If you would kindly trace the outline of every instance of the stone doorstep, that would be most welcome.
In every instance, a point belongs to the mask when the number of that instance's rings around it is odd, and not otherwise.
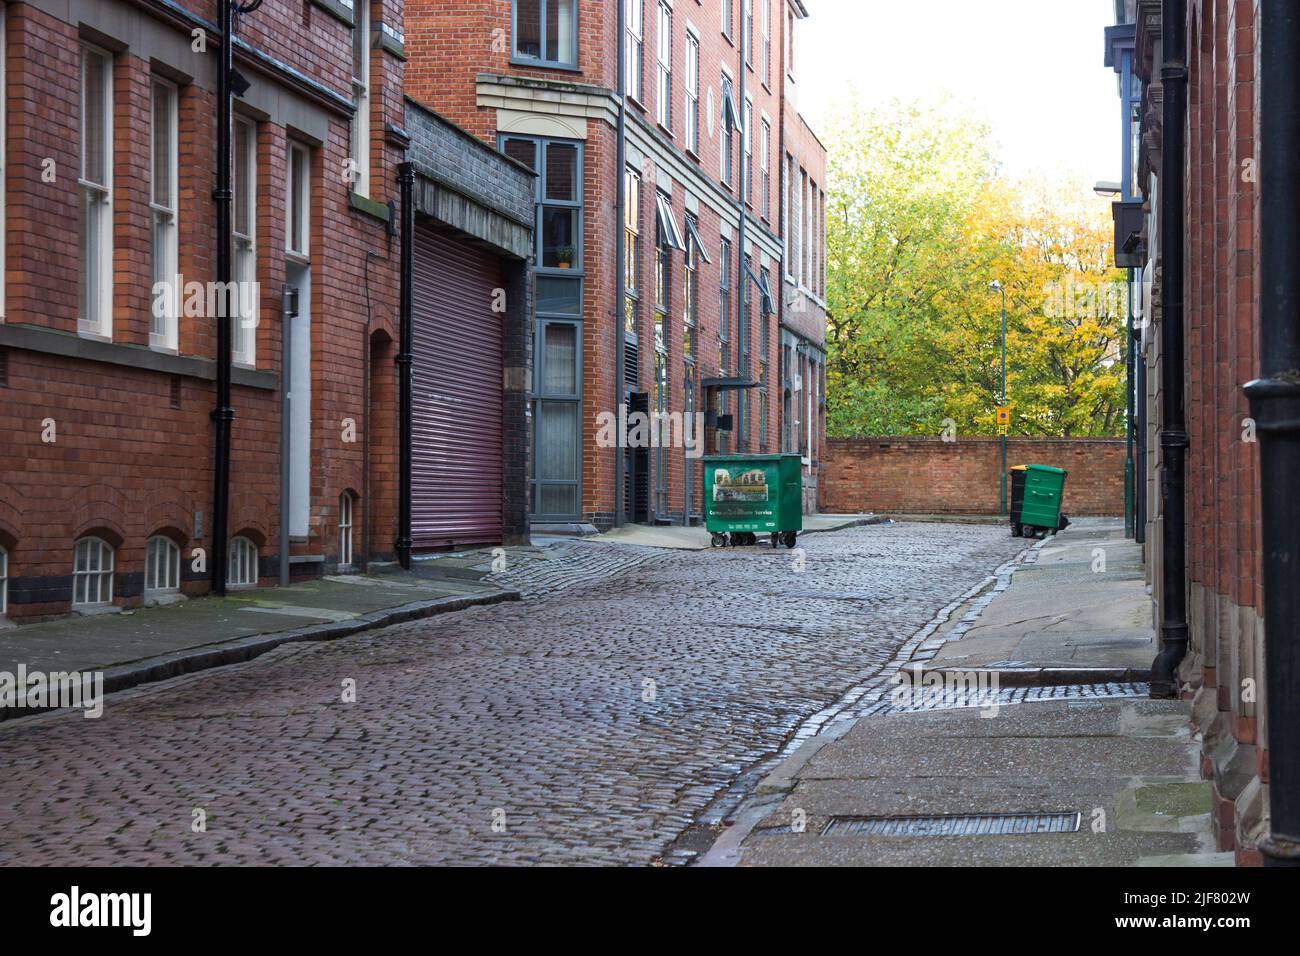
[[[521,600],[519,591],[501,590],[496,592],[478,595],[445,597],[366,613],[347,621],[329,622],[267,634],[255,635],[176,651],[150,658],[104,668],[103,693],[107,694],[208,669],[251,660],[288,643],[336,640],[366,631],[472,607]],[[0,707],[0,722],[51,713],[64,708]]]

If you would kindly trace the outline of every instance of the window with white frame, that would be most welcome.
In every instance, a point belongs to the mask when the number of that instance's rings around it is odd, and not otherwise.
[[[174,352],[178,347],[177,310],[181,290],[173,289],[178,269],[177,174],[178,133],[177,129],[178,95],[176,84],[154,77],[151,86],[152,146],[151,155],[151,187],[150,206],[152,221],[153,296],[150,336],[150,347]]]
[[[720,155],[721,168],[720,177],[723,184],[729,187],[733,184],[733,169],[734,131],[739,124],[739,115],[734,96],[732,78],[724,73],[721,80]]]
[[[752,66],[753,62],[754,34],[754,21],[753,0],[742,0],[743,6],[743,22],[745,50],[745,61],[746,65]]]
[[[353,57],[353,85],[355,109],[352,120],[351,160],[349,168],[353,191],[364,196],[370,196],[370,0],[354,0]]]
[[[6,549],[0,545],[0,616],[6,615],[7,607],[8,561],[8,554]]]
[[[642,100],[643,50],[643,0],[625,0],[626,36],[624,93],[635,100]]]
[[[310,154],[307,147],[295,142],[290,142],[288,152],[288,177],[286,197],[286,247],[289,252],[305,257],[309,255],[309,239],[311,214],[310,203]]]
[[[231,540],[228,563],[227,586],[247,587],[256,586],[258,579],[258,557],[257,546],[249,539],[239,535]]]
[[[770,212],[771,181],[769,156],[771,148],[771,123],[765,118],[761,123],[760,152],[760,167],[762,179],[761,207],[760,209],[761,217],[765,220],[769,218]]]
[[[657,67],[658,80],[656,109],[658,123],[666,129],[671,129],[672,112],[671,107],[672,85],[672,8],[667,0],[659,0],[658,6]]]
[[[787,35],[788,39],[787,48],[787,73],[790,78],[794,79],[795,65],[795,41],[794,34],[796,19],[794,11],[790,10],[787,15]]]
[[[735,0],[721,0],[721,26],[723,35],[729,38],[733,36],[733,27],[734,6]]]
[[[700,52],[699,39],[694,33],[688,32],[686,42],[685,83],[686,100],[685,129],[685,148],[694,154],[699,154],[699,68]]]
[[[106,541],[94,536],[90,536],[77,540],[74,551],[73,607],[105,605],[112,601],[113,591],[114,550]]]
[[[759,0],[762,4],[761,26],[762,36],[762,81],[765,87],[771,87],[771,0]]]
[[[339,504],[339,513],[338,536],[339,553],[338,562],[339,566],[351,566],[353,562],[353,497],[349,492],[345,492],[340,495]]]
[[[147,541],[145,573],[145,595],[175,593],[179,591],[180,571],[180,549],[176,543],[164,535],[156,535]]]
[[[84,44],[80,52],[81,63],[80,176],[80,285],[79,332],[89,335],[111,337],[112,245],[112,56],[103,50]]]
[[[253,288],[256,278],[256,125],[252,120],[240,117],[234,123],[233,198],[234,278],[240,290]],[[235,318],[232,339],[232,361],[252,368],[256,363],[257,296],[242,291],[236,298],[241,308]],[[250,303],[249,314],[245,314],[244,303]]]
[[[744,150],[744,180],[743,189],[745,202],[752,206],[753,202],[753,153],[752,130],[753,102],[748,96],[745,101],[743,126],[740,132]]]

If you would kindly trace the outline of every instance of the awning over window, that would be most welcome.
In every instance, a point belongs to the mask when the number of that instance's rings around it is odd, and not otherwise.
[[[774,300],[767,274],[763,273],[756,274],[747,267],[746,271],[758,287],[760,292],[760,303],[764,314],[775,314]]]
[[[741,122],[739,110],[731,87],[728,83],[722,90],[722,122],[725,127],[728,123],[732,129],[740,128]]]
[[[711,264],[712,260],[707,251],[706,247],[699,234],[696,221],[688,216],[685,223],[688,234],[689,240],[694,243],[697,251],[706,263]]]
[[[686,251],[686,246],[682,232],[675,219],[669,198],[662,193],[656,192],[656,201],[659,242],[661,246]]]

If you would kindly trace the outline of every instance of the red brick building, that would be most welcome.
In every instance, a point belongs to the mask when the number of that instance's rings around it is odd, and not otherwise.
[[[220,38],[215,0],[32,0],[3,4],[4,283],[0,346],[0,615],[14,621],[170,600],[208,588],[213,498],[213,424],[217,310],[206,295],[215,276],[215,75]],[[250,86],[236,101],[233,137],[235,315],[228,583],[233,587],[276,579],[286,558],[296,577],[392,556],[395,519],[393,481],[368,478],[392,473],[394,430],[370,425],[392,415],[399,250],[389,224],[405,142],[401,0],[276,0],[238,18],[234,65]],[[298,314],[286,319],[285,289],[298,290]],[[289,553],[280,548],[281,514],[288,521]]]
[[[462,3],[407,0],[407,94],[534,170],[537,175],[536,272],[531,509],[534,524],[591,523],[605,528],[618,520],[617,475],[623,462],[622,520],[684,523],[701,515],[703,469],[685,447],[619,448],[601,440],[601,421],[626,408],[692,420],[709,410],[734,416],[732,431],[707,431],[706,448],[774,452],[786,449],[806,452],[810,479],[820,459],[824,360],[824,151],[798,115],[794,94],[796,23],[808,15],[800,0],[600,0],[472,0]],[[620,96],[619,51],[627,60],[626,97]]]
[[[1201,771],[1213,784],[1213,823],[1219,850],[1234,850],[1240,864],[1258,864],[1267,855],[1293,859],[1298,822],[1294,812],[1279,820],[1277,807],[1293,807],[1297,783],[1295,687],[1286,663],[1294,658],[1295,622],[1286,615],[1296,589],[1296,549],[1287,541],[1294,528],[1295,470],[1267,466],[1293,441],[1295,405],[1285,382],[1294,381],[1294,358],[1280,357],[1269,325],[1295,328],[1294,298],[1286,299],[1286,282],[1295,272],[1295,247],[1284,240],[1294,222],[1295,194],[1287,142],[1296,143],[1294,98],[1297,33],[1282,35],[1278,24],[1295,19],[1294,5],[1261,0],[1116,0],[1117,24],[1131,28],[1137,104],[1133,169],[1143,207],[1140,351],[1145,383],[1138,396],[1146,450],[1143,496],[1148,572],[1163,649],[1154,669],[1153,692],[1189,696],[1202,742]]]

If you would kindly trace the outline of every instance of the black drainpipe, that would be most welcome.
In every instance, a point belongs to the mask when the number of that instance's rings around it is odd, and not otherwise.
[[[1159,438],[1164,460],[1162,475],[1163,535],[1161,650],[1153,662],[1150,695],[1157,698],[1177,697],[1179,691],[1178,668],[1186,654],[1188,642],[1186,560],[1186,508],[1185,467],[1189,441],[1186,429],[1184,398],[1184,197],[1185,127],[1188,75],[1186,64],[1186,0],[1163,0],[1162,24],[1163,150],[1160,182],[1162,279],[1162,425]]]
[[[740,377],[748,379],[749,371],[747,351],[748,330],[746,326],[749,313],[746,304],[751,291],[751,277],[746,266],[745,247],[747,231],[747,222],[745,206],[748,168],[746,147],[750,134],[745,106],[747,89],[746,76],[746,65],[748,54],[746,22],[739,23],[740,40],[738,70],[739,83],[737,108],[739,112],[740,138],[738,190],[736,206],[739,218],[736,275],[740,278],[731,284],[738,289],[736,333],[737,350],[736,363]],[[736,435],[744,433],[747,448],[736,448],[741,453],[748,451],[753,440],[748,427],[750,407],[749,394],[746,390],[744,404],[744,423],[738,419]],[[757,266],[757,248],[752,258]],[[740,16],[744,17],[743,3]],[[752,121],[752,111],[748,118]]]
[[[616,348],[615,389],[613,410],[617,419],[620,408],[625,401],[625,336],[624,323],[625,295],[625,224],[626,130],[626,4],[619,1],[617,18],[618,40],[617,70],[618,96],[616,194],[615,226],[616,232],[616,300],[614,309]],[[614,526],[624,526],[626,453],[620,436],[615,449]]]
[[[1300,464],[1300,279],[1295,264],[1300,248],[1300,190],[1294,176],[1300,157],[1300,11],[1292,0],[1264,0],[1260,3],[1258,90],[1260,197],[1260,279],[1259,378],[1245,385],[1259,438],[1263,564],[1270,819],[1271,833],[1260,846],[1267,866],[1300,866],[1300,696],[1295,692],[1300,676],[1300,633],[1297,629],[1297,603],[1300,599],[1300,502],[1294,487]]]
[[[398,370],[399,412],[399,490],[398,523],[395,549],[401,568],[409,570],[411,561],[412,395],[411,379],[412,369],[412,303],[414,206],[413,197],[415,173],[413,163],[403,161],[398,167],[401,213],[400,296],[399,311],[399,350],[395,360]]]
[[[213,497],[210,584],[212,592],[218,596],[226,594],[227,573],[228,521],[231,447],[231,430],[234,413],[231,403],[231,352],[232,340],[229,308],[223,308],[217,317],[216,354],[216,401],[210,415],[214,428]],[[232,276],[232,232],[231,211],[233,195],[231,157],[232,105],[231,75],[233,68],[233,30],[236,11],[234,0],[219,0],[218,7],[221,35],[216,81],[217,91],[216,181],[213,193],[216,216],[216,280],[220,288],[229,290]],[[226,306],[230,305],[232,297],[226,296]]]

